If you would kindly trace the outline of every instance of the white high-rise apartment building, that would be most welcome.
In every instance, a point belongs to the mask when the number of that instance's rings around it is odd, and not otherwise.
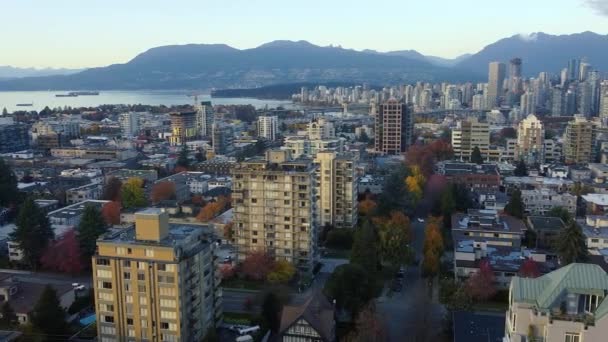
[[[119,122],[121,129],[121,131],[124,137],[129,137],[129,138],[134,136],[138,133],[140,129],[139,120],[139,113],[135,112],[127,112],[125,113],[121,113],[119,117]]]
[[[355,161],[353,157],[347,154],[341,154],[330,151],[323,151],[317,153],[313,162],[317,165],[317,186],[318,221],[320,226],[327,224],[332,225],[337,228],[354,228],[357,223],[357,216],[358,212],[357,208],[357,186],[358,182],[355,167]]]
[[[599,112],[599,116],[602,118],[608,118],[608,80],[606,80],[601,83],[600,88],[600,97],[599,101],[600,103]]]
[[[196,104],[196,125],[198,130],[201,137],[211,137],[213,132],[212,127],[214,120],[214,115],[212,103],[209,101],[205,101]]]
[[[516,160],[522,160],[529,164],[540,163],[544,163],[544,151],[545,133],[543,123],[533,114],[531,114],[519,123],[518,130],[517,147]]]
[[[257,123],[258,137],[264,138],[272,141],[276,140],[277,135],[278,131],[278,116],[260,116]]]

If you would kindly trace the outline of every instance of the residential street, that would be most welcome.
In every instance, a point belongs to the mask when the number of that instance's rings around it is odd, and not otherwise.
[[[420,278],[420,266],[412,266],[407,269],[403,282],[403,291],[392,293],[392,296],[377,298],[377,311],[386,325],[388,341],[414,341],[418,342],[429,341],[436,341],[437,334],[441,332],[441,323],[444,314],[444,310],[437,300],[437,288],[434,289],[432,299],[430,297],[426,279]],[[416,252],[417,259],[421,261],[424,236],[424,224],[414,219],[412,223],[412,229],[414,236],[413,246]]]

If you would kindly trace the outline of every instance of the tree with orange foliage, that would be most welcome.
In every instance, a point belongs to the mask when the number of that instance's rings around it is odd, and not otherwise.
[[[163,181],[158,183],[153,186],[151,193],[151,201],[154,203],[158,203],[165,200],[174,199],[176,194],[175,183],[167,181]]]
[[[425,230],[425,235],[423,247],[423,258],[422,268],[425,275],[433,277],[438,273],[439,269],[441,256],[444,248],[443,242],[443,238],[441,234],[439,221],[440,222],[441,218],[429,218]]]
[[[107,224],[112,225],[116,224],[120,224],[121,218],[120,216],[121,212],[121,207],[120,202],[112,201],[105,204],[102,208],[101,213],[103,217]]]
[[[223,230],[224,239],[231,241],[232,240],[234,235],[233,228],[234,225],[233,222],[228,222],[228,223],[224,225]]]
[[[212,219],[227,209],[230,205],[230,198],[225,196],[219,196],[215,202],[209,202],[202,208],[197,216],[197,220],[204,222],[208,221]]]
[[[426,179],[420,167],[416,165],[410,167],[410,175],[406,177],[405,181],[407,190],[412,194],[412,198],[415,204],[422,199],[423,191],[425,185]]]
[[[267,276],[275,267],[275,263],[273,259],[268,254],[263,251],[256,251],[248,254],[241,266],[242,272],[247,278],[254,280],[265,280]]]
[[[361,215],[366,216],[370,216],[374,211],[378,204],[367,196],[364,200],[359,202],[358,206],[358,210]]]

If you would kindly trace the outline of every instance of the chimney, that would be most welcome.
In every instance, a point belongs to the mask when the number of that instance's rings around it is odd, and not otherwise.
[[[137,240],[146,241],[152,241],[159,242],[168,235],[169,218],[167,213],[158,208],[151,208],[137,212],[135,215],[136,237]]]

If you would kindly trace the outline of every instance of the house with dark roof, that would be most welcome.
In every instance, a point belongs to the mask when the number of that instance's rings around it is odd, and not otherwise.
[[[284,306],[281,316],[281,323],[277,341],[284,342],[332,342],[336,341],[335,323],[334,314],[335,314],[334,307],[322,293],[317,292],[301,305],[297,306]]]
[[[608,332],[608,275],[599,265],[574,263],[537,278],[513,277],[510,285],[509,306],[505,323],[506,341],[555,341],[578,342],[601,342],[607,340]]]

